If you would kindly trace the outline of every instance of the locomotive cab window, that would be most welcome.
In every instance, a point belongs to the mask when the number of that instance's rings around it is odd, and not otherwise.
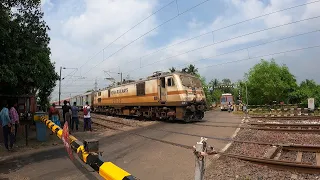
[[[101,92],[98,92],[98,96],[101,96]]]
[[[160,78],[161,83],[161,87],[164,88],[165,88],[165,77],[161,77],[163,78]]]
[[[174,82],[173,78],[168,78],[167,81],[168,86],[171,87],[169,86],[174,86],[175,85]]]

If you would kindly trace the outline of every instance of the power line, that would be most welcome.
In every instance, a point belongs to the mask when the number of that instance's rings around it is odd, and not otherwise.
[[[159,12],[170,5],[176,1],[174,0],[172,1],[158,9],[158,10],[154,12],[142,20],[137,23],[122,34],[116,38],[116,39],[111,42],[105,47],[94,55],[80,67],[80,68],[88,62],[94,57],[101,53],[102,52],[111,45],[126,34],[132,30],[145,21]]]
[[[92,69],[96,67],[100,64],[106,60],[110,58],[127,47],[128,46],[135,42],[136,41],[140,39],[146,35],[162,26],[167,23],[175,19],[181,15],[184,14],[189,11],[197,7],[206,2],[211,1],[209,0],[204,0],[203,2],[199,3],[184,11],[169,19],[157,26],[143,34],[137,38],[133,40],[116,51],[110,55],[105,59],[104,59],[99,63],[87,71],[87,73],[91,71]]]
[[[79,69],[83,67],[84,65],[95,57],[102,52],[103,53],[105,52],[103,51],[119,39],[132,30],[145,21],[159,12],[170,5],[176,1],[177,0],[172,0],[172,1],[163,6],[154,12],[152,13],[148,16],[134,25],[111,42],[105,47],[101,50],[94,54],[93,56],[89,57],[89,59],[83,64],[79,67]],[[74,75],[76,73],[75,71]]]
[[[230,52],[224,53],[217,55],[216,55],[212,57],[216,57],[220,56],[234,53],[239,51],[251,49],[251,48],[256,47],[263,45],[272,43],[288,39],[294,38],[296,37],[305,35],[315,33],[320,31],[320,29],[316,30],[307,32],[294,35],[286,37],[273,40],[265,42],[255,45],[250,46],[243,48],[235,50]],[[193,62],[192,63],[207,59],[209,58],[204,58],[206,59],[201,59],[193,61],[189,62],[188,65],[189,63]],[[179,67],[187,65],[187,62],[186,64],[183,64],[176,66]],[[210,58],[212,58],[211,56]]]
[[[144,67],[148,66],[153,65],[156,63],[173,58],[179,56],[201,49],[205,48],[218,44],[228,41],[236,39],[242,37],[265,31],[276,28],[280,27],[297,23],[313,19],[319,18],[320,16],[317,16],[313,17],[287,23],[284,24],[271,27],[245,34],[231,38],[207,45],[197,48],[187,51],[183,52],[179,54],[168,57],[167,58],[156,61],[153,62],[132,70],[126,71],[126,73],[130,72],[135,71]],[[251,46],[233,51],[232,52],[240,51],[246,49],[258,46],[269,43],[274,42],[276,41],[269,41],[271,42],[264,43],[257,45]],[[318,31],[318,30],[314,31],[311,31],[310,33]],[[290,36],[290,38],[295,37],[295,36]],[[283,40],[283,38],[279,39],[282,40]],[[288,36],[287,38],[284,39],[288,39]],[[299,35],[295,35],[297,36]],[[199,61],[198,59],[197,61]]]
[[[304,33],[302,33],[286,37],[273,40],[265,42],[255,45],[250,46],[243,48],[228,52],[219,54],[214,56],[209,57],[209,58],[195,60],[193,61],[188,62],[190,63],[186,63],[188,64],[212,58],[221,56],[235,53],[236,52],[250,49],[251,48],[256,47],[267,44],[272,43],[279,41],[282,41],[283,40],[292,38],[305,35],[313,33],[320,32],[320,29],[312,31],[311,31]],[[187,64],[184,64],[182,65],[175,66],[178,67],[184,66]],[[250,58],[249,54],[248,57]]]
[[[273,56],[275,55],[288,53],[304,50],[316,48],[319,48],[320,46],[320,45],[315,45],[317,46],[312,46],[301,48],[289,50],[280,52],[272,53],[264,55],[257,56],[253,57],[231,61],[226,62],[212,65],[210,65],[198,68],[199,69],[206,68],[210,67],[223,65],[232,63],[239,62],[247,60],[251,60],[256,58],[260,58],[269,56]]]
[[[189,41],[212,33],[213,34],[214,32],[222,30],[233,26],[237,25],[254,20],[262,17],[277,13],[284,11],[285,11],[303,6],[310,4],[311,4],[315,3],[320,2],[320,0],[316,0],[318,1],[314,1],[298,5],[287,8],[286,8],[268,13],[258,16],[248,19],[232,24],[230,24],[226,26],[213,30],[212,31],[200,34],[201,35],[194,36],[185,40],[183,40],[174,44],[168,45],[160,49],[154,51],[150,53],[144,55],[139,58],[129,61],[126,62],[128,63],[136,60],[140,60],[151,55],[169,48]]]

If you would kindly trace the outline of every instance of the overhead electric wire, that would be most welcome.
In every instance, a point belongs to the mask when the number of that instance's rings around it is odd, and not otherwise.
[[[177,67],[185,66],[185,65],[196,62],[203,60],[207,60],[212,58],[226,55],[235,53],[236,52],[250,49],[251,48],[256,47],[267,44],[273,43],[275,42],[284,40],[289,39],[296,37],[305,35],[313,33],[320,32],[320,29],[316,30],[315,30],[307,32],[294,35],[281,38],[265,42],[255,45],[254,45],[239,49],[224,53],[223,53],[213,56],[206,58],[199,59],[192,61],[190,61],[187,63],[176,66]]]
[[[106,58],[104,59],[99,63],[87,71],[86,73],[90,72],[92,69],[96,67],[100,64],[106,60],[110,58],[127,47],[136,41],[140,39],[146,35],[162,26],[167,23],[175,19],[181,15],[184,14],[189,11],[197,7],[206,2],[211,1],[209,0],[205,0],[200,3],[199,3],[184,11],[169,19],[155,27],[143,34],[137,38],[133,40],[116,51],[110,55]]]
[[[245,34],[231,38],[214,43],[209,44],[201,47],[190,50],[183,52],[182,53],[167,57],[168,58],[158,60],[148,64],[141,66],[138,68],[130,70],[125,72],[126,73],[132,72],[148,66],[153,65],[162,61],[170,59],[174,57],[180,56],[194,51],[212,46],[218,44],[223,43],[227,41],[233,40],[238,38],[250,35],[261,32],[276,28],[280,27],[297,23],[313,19],[319,18],[320,16],[314,16],[316,17],[312,17],[288,23],[271,27]],[[251,46],[233,51],[231,52],[234,52],[243,50],[254,47],[262,45],[267,43],[262,43],[262,44]],[[283,38],[282,38],[279,40],[283,40]],[[274,42],[275,41],[273,41],[270,42]],[[286,39],[289,37],[285,38]],[[316,31],[318,31],[317,29]],[[313,30],[312,32],[314,32]],[[295,37],[294,35],[293,37]]]
[[[176,1],[177,0],[172,0],[172,1],[163,6],[142,20],[135,24],[130,28],[119,36],[114,40],[108,44],[108,45],[98,52],[96,53],[92,56],[83,64],[79,67],[79,69],[83,67],[84,65],[95,57],[102,52],[103,53],[106,48],[107,48],[119,39],[132,30],[145,21],[159,12],[170,5]]]
[[[283,11],[284,11],[302,6],[303,6],[314,3],[320,2],[320,0],[316,0],[318,1],[314,1],[298,5],[283,9],[269,13],[252,18],[229,25],[206,33],[195,36],[185,40],[179,42],[174,44],[169,45],[161,49],[148,54],[141,57],[139,59],[143,58],[160,51],[163,50],[168,49],[166,48],[171,47],[197,38],[214,32],[217,31],[240,24],[246,22],[259,18],[266,16]],[[176,17],[200,5],[208,1],[210,0],[208,0],[206,1],[204,1],[189,9],[178,15],[173,17],[174,18],[178,18]],[[170,3],[171,4],[176,0],[172,1],[166,5],[167,7]],[[157,28],[158,28],[164,24],[163,23],[156,27]],[[165,6],[157,10],[159,11],[165,7]],[[153,28],[150,32],[146,32],[149,33],[154,30]],[[134,42],[130,42],[129,45],[133,43]],[[114,54],[120,51],[119,49],[118,51],[114,53]],[[170,22],[172,19],[167,20]],[[147,34],[145,34],[141,36],[145,36]],[[73,82],[76,80],[79,80],[77,79],[76,78]],[[139,38],[135,40],[133,41],[135,41],[139,39]],[[123,49],[128,46],[128,45],[123,48]],[[141,21],[138,23],[142,23]],[[101,51],[98,53],[97,53],[98,55]],[[106,60],[105,58],[102,62],[105,60]],[[109,56],[107,59],[110,58]],[[83,66],[82,64],[81,68]],[[89,69],[88,73],[90,71]],[[169,22],[164,22],[167,23]],[[153,14],[155,14],[154,12]],[[198,59],[197,61],[199,61]]]
[[[253,57],[251,57],[243,59],[235,60],[222,63],[212,65],[208,65],[204,67],[199,67],[198,69],[206,68],[210,67],[223,65],[232,63],[244,61],[248,60],[252,60],[252,59],[265,57],[269,56],[273,56],[275,55],[289,53],[299,51],[310,49],[316,48],[320,48],[320,45],[314,45],[316,46],[312,46],[301,48],[288,50],[286,51],[278,52],[262,55],[257,56]]]
[[[189,41],[215,32],[237,25],[254,20],[259,18],[284,11],[290,10],[296,8],[310,4],[316,3],[320,2],[320,0],[316,0],[318,1],[314,1],[293,6],[279,10],[268,13],[261,15],[248,19],[222,27],[205,33],[199,34],[201,35],[194,36],[185,40],[172,44],[166,46],[160,49],[154,51],[150,53],[144,55],[139,58],[129,61],[125,62],[128,63],[136,60],[140,60],[151,55],[169,48]]]
[[[94,57],[102,52],[111,45],[126,34],[132,30],[145,21],[159,12],[170,5],[176,1],[174,0],[165,5],[160,8],[142,20],[140,21],[130,28],[125,32],[123,33],[114,40],[108,44],[108,45],[98,52],[87,61],[83,64],[80,68],[88,62]]]

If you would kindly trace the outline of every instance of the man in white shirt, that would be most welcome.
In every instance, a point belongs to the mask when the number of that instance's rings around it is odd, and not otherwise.
[[[90,111],[90,107],[87,101],[86,104],[83,109],[84,117],[84,130],[85,132],[87,128],[91,131],[92,131],[91,126],[91,120]]]

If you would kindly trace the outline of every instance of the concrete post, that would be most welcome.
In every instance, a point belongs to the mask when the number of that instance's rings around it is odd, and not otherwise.
[[[206,142],[207,139],[202,137],[199,143],[198,141],[195,147],[195,180],[203,180],[204,176],[204,170],[205,172],[204,165],[205,167],[204,160],[204,155],[206,152],[207,145]]]

